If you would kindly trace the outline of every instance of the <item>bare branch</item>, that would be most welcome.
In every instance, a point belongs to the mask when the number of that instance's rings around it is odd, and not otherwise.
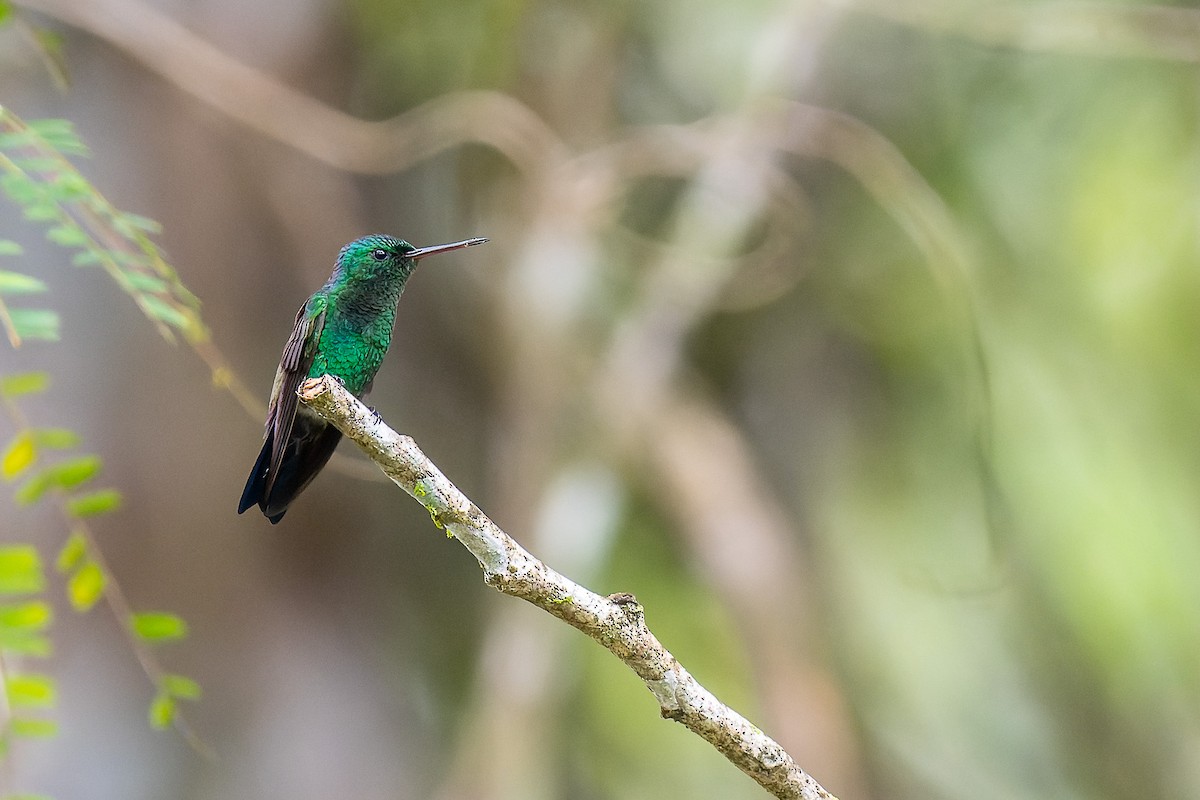
[[[628,593],[603,597],[551,569],[507,535],[449,481],[408,436],[398,434],[334,380],[326,376],[306,381],[298,392],[301,400],[358,444],[392,480],[425,507],[436,524],[465,545],[483,567],[485,583],[506,594],[526,600],[592,637],[632,669],[657,699],[663,717],[679,722],[717,748],[727,759],[777,797],[810,800],[837,800],[797,765],[788,753],[768,736],[701,686],[647,629],[640,604]]]
[[[494,148],[527,174],[561,152],[563,144],[529,108],[501,92],[465,91],[446,95],[385,121],[365,121],[327,105],[230,56],[150,5],[132,0],[19,0],[18,5],[46,14],[102,38],[189,94],[268,138],[278,141],[339,169],[367,174],[396,172],[455,146],[474,143]]]

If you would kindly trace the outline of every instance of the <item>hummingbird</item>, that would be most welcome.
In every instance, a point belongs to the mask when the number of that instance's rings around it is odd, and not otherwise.
[[[339,380],[349,392],[361,399],[369,390],[391,342],[398,301],[419,260],[437,254],[486,243],[485,237],[420,248],[392,236],[378,234],[357,239],[340,249],[331,278],[298,309],[293,330],[285,345],[272,387],[262,447],[247,481],[238,508],[239,514],[256,504],[272,524],[278,523],[296,497],[305,489],[332,456],[342,433],[298,402],[297,389],[304,379],[328,374]]]

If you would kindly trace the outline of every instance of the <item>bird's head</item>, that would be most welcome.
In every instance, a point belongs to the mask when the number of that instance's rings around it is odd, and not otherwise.
[[[456,242],[418,248],[406,241],[387,235],[377,234],[358,239],[344,246],[338,254],[337,263],[338,272],[346,276],[357,275],[377,275],[397,271],[407,276],[415,267],[417,261],[429,256],[486,243],[489,239],[478,237]]]

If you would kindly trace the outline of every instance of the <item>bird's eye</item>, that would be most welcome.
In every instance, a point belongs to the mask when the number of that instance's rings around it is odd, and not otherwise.
[[[378,261],[382,261],[387,260],[389,254],[387,250],[381,249],[374,249],[371,254],[374,259]]]

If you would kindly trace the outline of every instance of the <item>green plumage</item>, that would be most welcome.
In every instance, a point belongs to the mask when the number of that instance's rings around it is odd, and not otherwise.
[[[296,391],[303,379],[328,374],[341,380],[349,392],[360,398],[368,391],[390,345],[399,298],[418,261],[427,256],[486,242],[481,238],[417,249],[407,242],[387,235],[373,235],[356,240],[340,250],[332,276],[299,310],[291,336],[285,346],[272,389],[263,446],[245,487],[238,509],[240,513],[256,504],[273,524],[280,521],[288,506],[329,460],[340,438],[340,432],[298,404]]]

